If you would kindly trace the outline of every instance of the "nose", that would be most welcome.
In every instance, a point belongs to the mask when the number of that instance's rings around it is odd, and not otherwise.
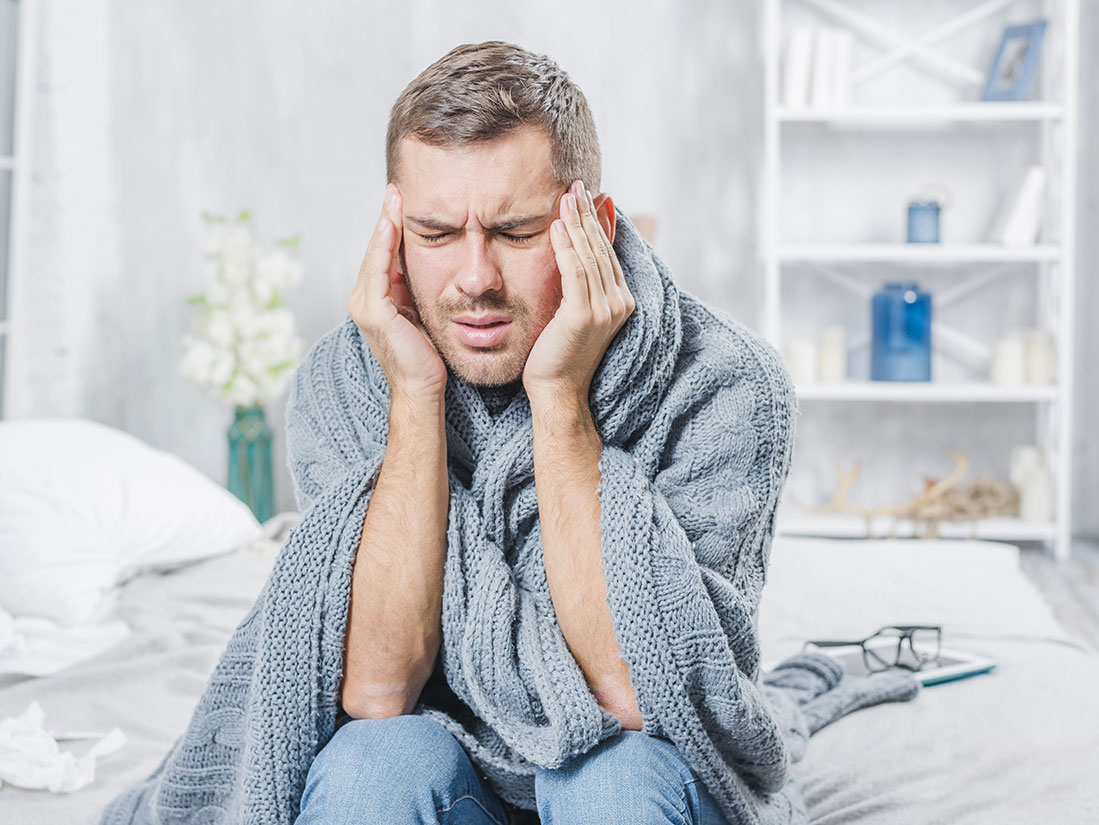
[[[467,241],[468,259],[457,279],[457,288],[465,294],[474,297],[488,291],[501,289],[503,285],[500,269],[489,250],[486,235],[482,232],[467,232],[465,236]]]

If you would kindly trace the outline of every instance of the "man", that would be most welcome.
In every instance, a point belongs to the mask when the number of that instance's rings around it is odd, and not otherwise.
[[[185,733],[151,775],[111,802],[100,823],[515,823],[536,813],[543,823],[809,823],[791,768],[812,732],[858,707],[915,696],[918,684],[909,672],[851,679],[823,653],[797,653],[762,675],[756,623],[779,497],[790,464],[796,406],[792,385],[774,349],[730,317],[680,290],[665,265],[599,185],[600,160],[594,125],[583,95],[552,60],[500,41],[457,46],[421,73],[395,102],[387,131],[387,195],[347,306],[347,319],[316,342],[293,374],[286,409],[288,463],[302,517],[287,538],[257,601],[229,640]]]
[[[508,814],[448,732],[411,714],[434,667],[442,636],[440,616],[446,540],[447,501],[444,391],[450,370],[501,406],[522,386],[532,411],[534,460],[546,575],[560,627],[595,696],[630,731],[641,731],[642,719],[614,636],[599,557],[599,440],[587,404],[591,379],[612,339],[635,307],[613,248],[615,213],[610,195],[590,193],[582,180],[599,181],[600,154],[591,115],[582,94],[550,61],[500,42],[456,48],[417,78],[396,102],[388,129],[386,198],[347,308],[386,373],[392,393],[388,446],[355,559],[342,706],[355,721],[343,727],[314,765],[298,822],[331,822],[333,806],[383,812],[398,822],[447,810],[454,821],[504,823]],[[667,783],[649,790],[689,804],[692,817],[717,817],[712,799],[667,740],[626,735],[572,764],[559,783],[546,776],[543,814],[572,777],[618,789],[651,766]],[[416,135],[425,121],[434,125],[430,143]],[[461,118],[446,114],[457,99],[465,110]],[[645,803],[630,792],[630,812]],[[468,79],[473,71],[481,72],[483,88]]]

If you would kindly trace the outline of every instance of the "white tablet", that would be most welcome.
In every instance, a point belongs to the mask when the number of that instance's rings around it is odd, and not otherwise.
[[[996,665],[995,661],[986,657],[941,647],[938,664],[928,665],[914,673],[918,681],[927,686],[960,679],[991,671]],[[847,674],[860,676],[873,675],[866,667],[862,650],[858,645],[820,648],[810,643],[806,649],[833,657],[842,663]],[[880,638],[868,640],[867,645],[876,650],[880,647],[882,656],[895,654],[897,639]],[[765,671],[769,671],[780,662],[775,661],[763,666]],[[914,663],[907,651],[901,662]]]

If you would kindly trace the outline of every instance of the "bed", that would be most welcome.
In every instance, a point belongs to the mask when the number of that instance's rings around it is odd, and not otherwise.
[[[943,625],[943,645],[988,656],[999,662],[993,672],[924,688],[912,702],[884,704],[853,713],[818,731],[810,740],[805,759],[797,767],[813,823],[910,823],[1099,823],[1099,654],[1063,631],[1048,605],[1020,569],[1018,548],[1007,543],[961,540],[841,540],[778,538],[759,617],[765,664],[799,648],[806,638],[862,638],[885,624],[931,623]]]
[[[926,688],[915,701],[864,708],[815,733],[804,759],[795,766],[814,823],[1099,823],[1099,655],[1067,636],[1019,567],[1017,547],[980,541],[835,541],[779,537],[759,614],[765,663],[799,649],[806,638],[864,636],[883,624],[933,621],[944,626],[944,644],[993,656],[999,664],[991,673]],[[0,820],[7,825],[78,825],[95,822],[102,807],[119,791],[151,772],[183,729],[222,647],[257,595],[280,544],[276,538],[262,538],[230,552],[167,573],[139,575],[125,585],[117,606],[134,632],[110,650],[48,677],[0,680],[0,717],[21,713],[32,700],[43,706],[48,729],[122,729],[129,741],[120,751],[99,759],[95,781],[74,793],[57,794],[8,786],[0,789]],[[77,757],[91,745],[89,741],[62,742]]]
[[[970,540],[831,540],[780,536],[775,540],[758,620],[765,668],[799,649],[807,638],[861,638],[886,624],[940,624],[944,646],[990,656],[999,664],[989,673],[925,688],[912,702],[877,705],[849,714],[817,732],[794,769],[815,825],[918,823],[1098,823],[1099,812],[1099,655],[1066,633],[1019,566],[1019,550],[1010,544]],[[67,422],[34,445],[34,433],[0,424],[0,454],[26,449],[36,460],[0,465],[0,597],[36,604],[45,596],[28,597],[34,588],[118,582],[106,590],[110,621],[125,622],[128,633],[92,655],[42,676],[0,675],[0,721],[19,716],[35,701],[44,712],[45,730],[105,733],[117,726],[128,739],[121,749],[99,758],[92,783],[70,793],[0,786],[0,822],[4,825],[93,825],[109,800],[154,769],[181,733],[229,636],[250,608],[299,513],[284,513],[259,527],[226,490],[170,457],[107,431]],[[58,575],[30,577],[13,589],[4,531],[49,497],[43,490],[31,490],[37,479],[48,479],[48,494],[86,507],[98,497],[95,525],[127,554],[95,557],[71,582]],[[60,489],[57,480],[79,478],[75,467],[101,466],[109,454],[115,481],[101,473],[79,490]],[[30,525],[35,539],[64,523],[39,514]],[[59,743],[78,759],[94,746],[94,738]],[[65,528],[87,539],[86,514]],[[66,440],[73,444],[50,459],[44,448]],[[70,570],[73,560],[59,555],[56,570]],[[56,538],[38,548],[44,557],[59,544]],[[236,529],[250,537],[225,545]]]

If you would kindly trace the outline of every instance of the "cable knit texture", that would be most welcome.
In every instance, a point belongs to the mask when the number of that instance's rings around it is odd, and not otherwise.
[[[599,466],[603,565],[613,626],[643,718],[643,731],[674,743],[733,823],[807,823],[807,812],[791,766],[802,757],[810,734],[844,714],[879,702],[912,699],[920,685],[907,671],[864,677],[845,676],[837,660],[813,651],[796,654],[762,675],[756,618],[770,554],[776,505],[791,462],[797,406],[791,382],[773,347],[738,322],[678,288],[665,265],[620,210],[613,244],[637,304],[594,374],[589,402],[603,445]],[[348,317],[313,346],[293,376],[286,414],[288,460],[302,517],[287,538],[253,607],[229,639],[184,733],[150,776],[111,801],[102,824],[293,823],[309,766],[336,728],[353,559],[388,437],[388,381],[354,322]],[[622,730],[619,720],[596,702],[556,620],[546,579],[533,469],[531,411],[522,388],[493,416],[476,388],[450,373],[446,390],[449,507],[442,615],[443,639],[435,674],[413,712],[435,719],[452,732],[500,796],[511,806],[535,810],[534,771],[558,766]]]

